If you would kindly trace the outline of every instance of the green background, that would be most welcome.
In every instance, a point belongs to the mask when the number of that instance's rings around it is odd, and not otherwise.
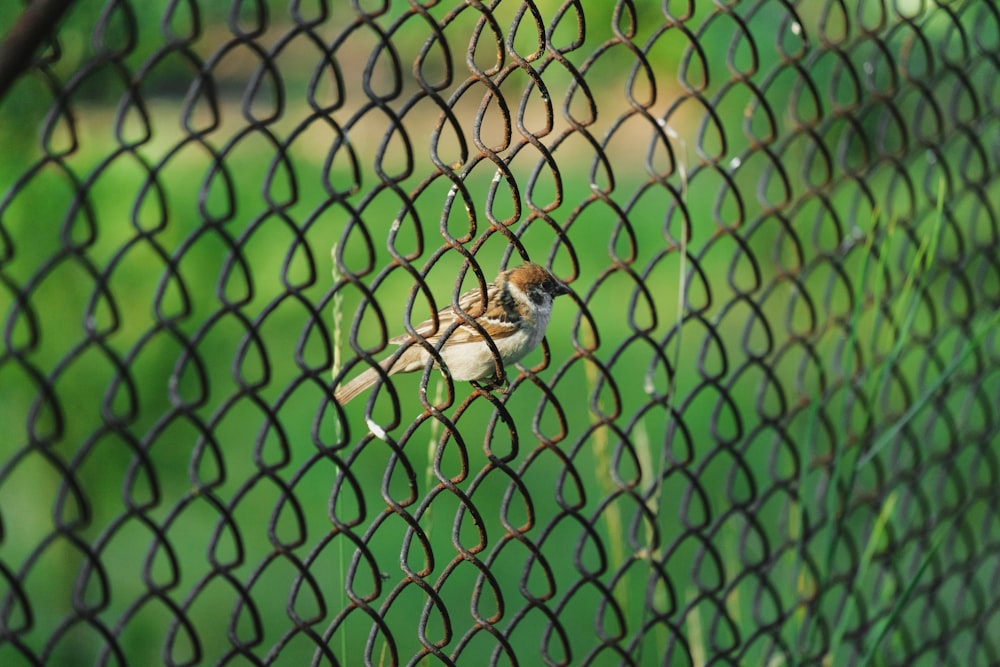
[[[0,359],[0,560],[7,641],[0,640],[0,664],[16,664],[44,651],[49,664],[119,663],[104,635],[114,635],[129,663],[186,662],[252,664],[233,647],[277,664],[309,664],[321,644],[345,664],[407,662],[421,650],[418,625],[450,655],[475,622],[493,621],[521,660],[618,665],[617,644],[638,664],[702,664],[719,654],[741,664],[846,664],[872,648],[880,617],[892,620],[877,662],[935,665],[941,656],[919,647],[922,635],[947,638],[946,655],[994,659],[1000,626],[988,562],[996,547],[997,340],[989,331],[998,302],[996,172],[998,20],[990,7],[814,3],[736,3],[731,9],[679,3],[586,7],[586,36],[576,49],[577,16],[553,1],[535,5],[566,64],[541,56],[530,13],[500,47],[528,59],[548,89],[524,94],[532,78],[517,66],[498,83],[513,118],[523,102],[526,127],[553,151],[556,173],[515,124],[507,147],[498,101],[485,104],[479,139],[508,164],[517,193],[476,146],[471,124],[488,88],[479,80],[453,103],[469,153],[446,127],[430,158],[440,108],[418,92],[412,62],[445,100],[470,76],[464,51],[482,13],[441,3],[420,17],[398,2],[366,25],[346,2],[324,16],[319,2],[297,5],[307,31],[281,3],[268,3],[267,30],[257,31],[264,5],[188,7],[159,1],[119,6],[79,1],[66,18],[47,69],[24,76],[0,103],[3,355]],[[414,324],[450,302],[463,263],[444,237],[482,241],[475,256],[487,280],[497,272],[510,244],[489,222],[509,220],[529,255],[569,281],[574,294],[557,302],[547,344],[524,361],[555,401],[529,378],[505,399],[509,428],[482,396],[453,420],[455,437],[418,402],[419,376],[394,378],[398,405],[382,390],[371,410],[358,398],[341,416],[330,401],[331,371],[401,331],[414,280],[405,263],[427,275],[411,311]],[[461,651],[458,664],[485,664],[500,644],[482,630]],[[470,59],[484,71],[497,64],[496,43],[487,27]],[[504,1],[492,13],[504,37],[522,6]],[[388,645],[352,594],[382,615],[394,641]],[[594,119],[569,69],[581,70],[598,109]],[[462,181],[473,205],[449,204],[451,177]],[[450,628],[421,587],[437,585]],[[895,434],[871,462],[858,462],[885,433]],[[559,615],[567,646],[551,633],[546,609]],[[434,373],[426,395],[443,401],[443,380]],[[429,20],[449,23],[428,49]],[[421,548],[406,518],[419,525],[428,546]],[[9,29],[17,13],[7,6],[0,27]],[[361,540],[377,564],[357,558]],[[339,64],[339,86],[323,49]]]

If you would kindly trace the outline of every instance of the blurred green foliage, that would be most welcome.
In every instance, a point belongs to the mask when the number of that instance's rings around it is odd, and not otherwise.
[[[453,441],[436,450],[442,427],[432,419],[418,423],[403,445],[410,472],[387,444],[366,434],[360,398],[342,423],[327,404],[334,344],[349,361],[356,351],[332,338],[333,302],[330,249],[339,244],[347,268],[368,276],[368,241],[347,225],[360,219],[373,239],[374,268],[392,263],[384,238],[398,220],[397,253],[438,248],[440,224],[456,236],[470,224],[462,205],[441,221],[450,183],[441,178],[420,191],[421,168],[397,185],[414,200],[379,185],[376,168],[405,171],[407,164],[373,163],[388,124],[358,125],[359,171],[331,149],[341,137],[309,104],[316,45],[274,46],[292,27],[285,2],[206,3],[196,24],[186,2],[129,3],[77,3],[62,27],[51,74],[72,89],[72,113],[57,110],[46,78],[31,73],[0,104],[3,279],[0,301],[9,358],[0,368],[2,445],[0,562],[12,571],[33,562],[25,583],[35,617],[24,641],[37,650],[80,600],[110,629],[154,583],[163,588],[122,629],[122,643],[137,664],[224,656],[236,637],[257,651],[283,643],[282,664],[305,664],[316,646],[303,634],[287,637],[297,617],[321,635],[349,600],[342,583],[350,569],[358,595],[399,585],[401,593],[386,616],[404,660],[421,648],[413,628],[428,599],[404,574],[425,569],[432,584],[445,564],[456,563],[440,597],[460,622],[480,572],[455,552],[479,542],[475,524],[441,480],[456,479],[480,512],[500,596],[514,607],[549,592],[540,564],[521,580],[529,553],[510,533],[531,520],[530,538],[550,530],[543,552],[560,596],[592,571],[625,610],[595,621],[610,637],[688,606],[686,633],[713,632],[712,645],[732,644],[814,595],[820,615],[844,619],[842,582],[857,559],[858,543],[838,542],[828,571],[802,573],[801,554],[768,552],[827,516],[821,466],[814,496],[789,490],[809,464],[871,431],[872,421],[905,413],[909,386],[926,386],[943,367],[907,349],[874,410],[845,389],[857,369],[840,367],[846,331],[859,343],[859,366],[872,376],[900,331],[926,339],[935,359],[949,358],[965,338],[935,331],[934,312],[947,312],[955,292],[945,274],[922,285],[923,304],[905,330],[866,301],[877,288],[850,283],[869,259],[863,239],[875,238],[887,258],[874,282],[889,305],[915,271],[916,239],[936,227],[933,206],[894,184],[895,171],[871,169],[868,195],[857,181],[838,181],[815,199],[806,191],[819,166],[804,163],[809,146],[786,145],[781,157],[795,191],[788,194],[756,141],[773,126],[785,130],[810,113],[800,74],[772,73],[781,56],[773,42],[734,39],[735,23],[702,2],[691,21],[707,63],[689,62],[690,38],[671,33],[652,50],[663,81],[704,79],[703,97],[677,113],[672,157],[644,154],[653,129],[615,135],[604,151],[616,159],[609,174],[584,146],[561,147],[561,199],[548,213],[564,222],[572,253],[539,221],[521,239],[537,259],[549,255],[599,322],[593,331],[570,299],[559,301],[548,339],[552,363],[538,375],[557,394],[564,416],[528,381],[506,401],[519,441],[494,424],[494,409],[482,399],[458,422],[469,462]],[[623,90],[641,98],[646,83],[622,84],[631,56],[618,46],[590,71],[603,107],[598,129],[627,108]],[[591,632],[604,592],[589,584],[564,600],[564,627],[589,629],[568,639],[575,659],[594,646]],[[273,46],[281,87],[251,90],[259,59],[250,43],[219,48],[240,26],[251,33],[266,5],[271,31],[255,39]],[[890,112],[873,107],[857,123],[824,136],[852,165],[883,130]],[[67,630],[51,655],[56,664],[92,664],[104,648],[87,621]],[[337,294],[345,326],[360,316],[358,345],[379,349],[381,333],[362,290],[345,285]],[[413,279],[397,269],[374,289],[391,334],[399,331]],[[529,612],[515,633],[516,648],[564,659],[540,612]],[[371,618],[354,611],[328,643],[350,665],[369,640]],[[413,493],[434,564],[425,562],[404,521],[384,507]],[[554,175],[530,192],[499,192],[493,216],[512,216],[517,196],[533,204],[556,202]],[[339,52],[350,75],[373,62],[378,40],[364,29]],[[803,404],[824,402],[824,433],[784,444],[769,415],[789,418],[788,433],[810,434]],[[461,259],[449,256],[428,275],[437,308],[447,304]],[[567,58],[578,67],[616,32],[607,20],[588,23],[587,42]],[[369,573],[331,519],[350,523],[384,569]],[[392,35],[401,63],[413,62],[428,36],[408,25]],[[749,75],[781,118],[770,118],[744,86],[724,85],[756,60],[767,64]],[[497,172],[486,160],[463,175],[480,208]],[[780,3],[769,3],[740,29],[765,35],[787,17]],[[642,648],[642,664],[658,664],[675,631],[661,622]],[[660,3],[639,3],[634,41],[642,44],[661,21]],[[880,508],[842,518],[845,536],[882,535],[868,525]],[[647,598],[647,560],[665,559],[674,590],[660,584]],[[963,227],[944,232],[936,255],[943,263],[961,256]],[[664,474],[652,509],[616,492],[633,483],[643,489]],[[939,182],[942,166],[909,155],[913,182]],[[497,265],[507,244],[496,234],[477,257],[487,272]],[[587,347],[617,377],[617,397],[582,353]],[[405,399],[390,439],[399,438],[420,412]],[[834,56],[819,55],[810,76],[826,82],[839,67]],[[213,69],[218,102],[192,84],[202,67]],[[572,81],[554,69],[547,80],[553,99],[564,99]],[[801,7],[806,34],[823,20],[854,22]],[[990,274],[968,294],[972,310],[996,287]],[[957,405],[970,427],[988,430],[992,417]],[[852,91],[830,83],[821,100],[851,104]],[[812,342],[815,358],[780,347],[795,335]],[[999,384],[995,373],[979,388],[940,399],[960,403]],[[745,570],[774,556],[777,563],[766,583]],[[166,41],[196,32],[190,51],[161,51]],[[289,590],[302,563],[310,567],[312,590]],[[797,616],[781,633],[792,647],[808,623]],[[682,196],[646,185],[658,167]],[[240,605],[236,582],[250,587],[259,617]],[[336,482],[341,464],[363,485],[358,494]],[[354,10],[337,5],[329,32],[337,35]],[[610,460],[621,438],[632,442],[637,459]],[[186,608],[197,646],[164,600]],[[730,626],[694,629],[716,615],[722,598]],[[384,395],[372,411],[377,424],[395,421]],[[418,376],[395,380],[400,397],[417,395]],[[538,157],[512,162],[521,188]],[[429,167],[423,136],[412,135],[418,168]],[[877,495],[885,479],[866,472],[858,486]],[[649,362],[657,349],[677,365],[672,375]],[[92,547],[111,580],[102,582],[81,542]],[[976,207],[956,197],[948,225]],[[685,91],[658,89],[661,112]],[[809,284],[780,283],[779,276],[808,270]],[[884,520],[904,532],[909,518],[901,508]],[[0,644],[0,664],[19,664],[15,649]],[[431,610],[431,642],[449,632]],[[749,665],[771,648],[757,643],[743,656]],[[390,663],[378,636],[372,638],[375,662]],[[419,322],[431,305],[420,295],[412,317]],[[882,86],[892,70],[878,66],[870,85]],[[677,246],[683,224],[690,226],[684,260]],[[822,546],[803,545],[809,561],[821,561]],[[614,582],[607,575],[632,558],[635,564]],[[890,238],[881,231],[892,217],[903,231]],[[319,15],[321,3],[302,2],[302,15]],[[514,74],[508,89],[523,90],[528,77]],[[913,563],[918,549],[910,542],[899,558]],[[874,582],[887,602],[899,588]],[[336,85],[324,78],[326,101],[336,100]],[[798,49],[795,35],[781,34],[784,49]],[[500,516],[504,495],[512,495],[511,516]],[[984,519],[981,505],[970,512],[967,526]],[[958,143],[941,153],[950,160],[963,153]],[[546,17],[562,3],[536,3]],[[500,24],[518,8],[502,2]],[[7,626],[29,623],[18,608]],[[498,607],[473,611],[479,618],[501,613]],[[122,94],[134,76],[139,97]],[[862,45],[855,57],[880,62]],[[927,34],[949,38],[928,19]],[[487,211],[469,211],[483,229]],[[164,627],[177,631],[165,650]],[[429,10],[439,21],[450,5]]]

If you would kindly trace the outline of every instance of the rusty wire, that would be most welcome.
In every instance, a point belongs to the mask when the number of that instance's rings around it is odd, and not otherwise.
[[[853,664],[874,653],[883,665],[996,664],[1000,659],[998,436],[1000,263],[997,215],[1000,132],[1000,14],[991,2],[509,2],[235,2],[225,9],[205,3],[80,0],[0,103],[2,119],[44,114],[35,131],[3,134],[20,157],[3,171],[0,228],[4,442],[0,456],[0,664],[551,665]],[[333,402],[332,387],[391,353],[387,341],[524,258],[547,264],[574,289],[558,306],[544,347],[508,372],[506,393],[449,381],[431,367],[420,377],[395,376],[346,408]]]

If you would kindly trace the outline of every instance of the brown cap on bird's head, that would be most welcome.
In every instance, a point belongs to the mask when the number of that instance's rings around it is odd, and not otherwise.
[[[528,262],[517,267],[501,273],[503,279],[510,282],[527,294],[538,289],[553,297],[569,293],[570,289],[561,281],[554,276],[546,268],[534,263]]]

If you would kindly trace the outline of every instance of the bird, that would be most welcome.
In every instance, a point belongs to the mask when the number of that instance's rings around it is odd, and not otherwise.
[[[538,346],[544,337],[550,318],[554,298],[571,292],[569,287],[540,265],[527,262],[520,266],[501,272],[492,283],[487,284],[485,309],[482,289],[476,288],[465,293],[459,298],[458,307],[476,322],[489,337],[505,366],[518,362]],[[451,305],[438,311],[436,318],[428,319],[415,327],[415,332],[427,343],[437,345],[443,335],[448,334],[439,352],[452,378],[461,381],[477,381],[496,378],[497,370],[494,355],[478,329],[468,324],[459,311]],[[377,382],[385,374],[422,371],[432,356],[416,337],[407,333],[393,338],[389,342],[396,345],[410,345],[396,358],[390,357],[380,362],[382,373],[371,367],[335,391],[335,399],[340,405],[344,405]]]

